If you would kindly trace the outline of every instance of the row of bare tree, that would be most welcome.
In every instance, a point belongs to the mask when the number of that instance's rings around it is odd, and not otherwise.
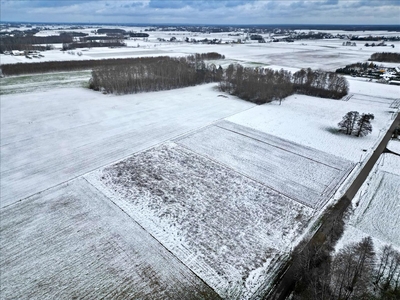
[[[220,83],[220,90],[237,96],[242,99],[259,104],[270,102],[274,100],[280,100],[292,94],[293,92],[293,85],[291,81],[291,73],[282,69],[280,71],[276,71],[266,68],[254,68],[244,67],[239,64],[230,64],[224,73],[224,75]]]
[[[38,45],[44,44],[65,43],[73,43],[73,37],[69,35],[61,35],[59,36],[46,36],[42,37],[38,36],[28,36],[20,37],[4,36],[0,38],[0,53],[3,53],[4,51],[19,50],[33,50],[38,48]]]
[[[100,90],[106,93],[124,94],[154,91],[166,90],[190,86],[198,84],[219,81],[222,76],[222,68],[218,68],[213,64],[207,65],[201,60],[197,60],[193,61],[186,58],[156,57],[141,57],[143,58],[132,59],[129,64],[109,66],[103,66],[93,69],[89,87],[95,90]]]
[[[282,99],[294,93],[296,93],[325,98],[339,99],[348,94],[348,84],[345,78],[333,72],[327,72],[320,70],[303,69],[293,74],[290,72],[282,69],[278,71],[267,68],[256,68],[244,67],[239,64],[230,64],[225,72],[223,79],[220,83],[220,90],[235,95],[245,100],[260,104]]]
[[[130,63],[136,59],[130,58],[123,58],[119,59],[113,59],[91,60],[85,60],[53,61],[29,63],[5,64],[1,65],[1,69],[4,75],[9,76],[15,75],[30,74],[53,72],[73,71],[78,70],[89,70],[98,67],[103,66],[108,66],[112,67],[120,65],[126,65]]]
[[[369,60],[371,61],[388,62],[393,62],[397,63],[400,62],[400,53],[392,52],[381,52],[379,53],[373,53],[370,58]]]
[[[295,300],[305,299],[316,300],[322,299],[331,300],[363,299],[367,300],[380,299],[400,299],[400,253],[388,245],[381,248],[378,255],[375,253],[372,238],[368,237],[357,243],[352,243],[339,250],[336,255],[330,256],[324,262],[316,267],[311,267],[315,258],[305,254],[302,263],[299,269],[299,274],[302,274],[302,286],[298,285],[294,297]],[[320,253],[315,253],[312,255],[323,255]]]

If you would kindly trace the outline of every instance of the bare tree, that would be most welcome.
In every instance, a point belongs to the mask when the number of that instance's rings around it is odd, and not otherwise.
[[[356,135],[357,137],[362,136],[364,136],[372,132],[372,127],[371,120],[375,119],[374,118],[374,115],[369,113],[370,114],[365,114],[363,113],[359,119],[358,118],[355,130],[357,132]]]
[[[336,255],[332,265],[332,279],[331,283],[334,299],[347,299],[362,298],[371,293],[370,282],[370,278],[373,268],[375,260],[375,254],[373,248],[372,238],[368,237],[363,239],[359,243],[347,245]]]
[[[359,118],[359,112],[355,111],[350,111],[344,116],[342,121],[338,123],[339,129],[341,131],[347,134],[347,135],[351,135],[353,133],[354,129],[355,126]]]

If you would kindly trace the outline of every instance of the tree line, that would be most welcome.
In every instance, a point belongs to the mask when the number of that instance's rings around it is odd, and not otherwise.
[[[248,101],[259,104],[266,103],[276,100],[280,101],[284,98],[295,93],[325,98],[339,99],[348,94],[348,82],[344,77],[332,72],[327,72],[320,70],[303,69],[292,74],[291,72],[282,69],[278,71],[267,68],[254,68],[244,67],[239,64],[231,64],[225,71],[220,84],[220,90],[231,94]]]
[[[222,68],[218,68],[213,64],[206,65],[203,60],[193,60],[186,57],[176,58],[171,57],[143,57],[130,60],[128,64],[109,65],[97,67],[92,70],[92,75],[89,86],[95,90],[100,90],[106,93],[125,94],[165,90],[191,86],[199,84],[219,81],[222,76]]]
[[[210,52],[206,53],[200,53],[202,54],[197,53],[193,55],[190,55],[186,58],[190,61],[203,60],[212,60],[225,59],[225,56],[220,54],[216,52]]]
[[[373,53],[370,58],[369,60],[371,61],[388,62],[392,62],[399,63],[400,61],[400,53],[385,52],[381,52],[379,53]]]
[[[59,61],[53,61],[29,63],[5,64],[1,65],[1,69],[4,75],[7,76],[42,73],[53,72],[73,71],[80,70],[86,70],[101,66],[111,66],[129,64],[136,58],[121,58],[119,59],[113,59],[91,60],[81,60]]]
[[[135,59],[125,65],[111,66],[102,66],[92,70],[91,88],[109,93],[125,94],[176,88],[211,82],[219,82],[220,90],[254,103],[260,104],[282,99],[294,93],[304,94],[319,97],[338,99],[346,95],[348,91],[348,84],[345,78],[332,72],[326,72],[319,70],[303,69],[293,74],[288,71],[282,69],[278,71],[267,68],[252,68],[244,67],[239,64],[230,64],[225,71],[221,66],[217,67],[213,64],[205,64],[204,59],[218,59],[224,57],[217,53],[207,53],[181,58],[160,57],[142,58]]]
[[[58,36],[45,36],[41,37],[35,36],[28,36],[18,37],[4,36],[0,38],[0,53],[4,53],[4,51],[19,50],[41,50],[39,44],[43,44],[66,43],[73,43],[73,35],[60,35]]]
[[[298,300],[306,299],[315,300],[325,299],[328,300],[361,299],[369,300],[380,299],[394,300],[400,298],[400,252],[396,251],[391,245],[384,245],[376,255],[371,237],[367,237],[356,243],[351,243],[345,246],[334,255],[326,255],[328,256],[323,263],[317,266],[313,265],[313,259],[305,255],[301,265],[299,266],[298,275],[300,278],[296,287],[293,299]]]
[[[57,61],[53,61],[29,63],[6,64],[2,64],[0,68],[5,76],[11,76],[29,74],[70,71],[83,70],[87,70],[99,67],[122,65],[128,65],[134,62],[141,58],[120,58],[118,59],[85,60]],[[197,54],[189,56],[188,60],[196,63],[196,57],[200,57],[203,59],[197,59],[199,68],[203,65],[203,60],[210,59],[222,59],[225,57],[219,53],[211,52],[209,53]],[[210,66],[216,72],[215,64]]]

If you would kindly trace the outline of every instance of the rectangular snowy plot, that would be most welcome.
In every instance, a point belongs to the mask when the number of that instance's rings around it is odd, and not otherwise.
[[[361,194],[358,207],[355,210],[354,216],[350,220],[350,224],[367,234],[387,243],[395,244],[398,247],[400,247],[400,195],[400,176],[395,174],[379,170],[375,173],[370,175],[369,179],[363,187],[367,190],[361,189]]]
[[[1,201],[0,206],[4,206],[123,158],[134,153],[176,137],[253,106],[254,104],[243,101],[218,97],[218,93],[212,89],[213,85],[203,85],[183,89],[121,96],[109,95],[78,88],[55,89],[43,92],[30,93],[28,98],[25,94],[5,95],[1,96],[0,138],[1,150],[0,166],[1,170]]]
[[[286,197],[232,170],[173,143],[169,143],[133,156],[101,170],[93,172],[84,176],[138,222],[225,299],[247,299],[272,276],[279,260],[288,253],[298,237],[304,230],[312,216],[313,210]]]
[[[195,133],[177,140],[178,143],[202,155],[209,157],[250,177],[283,194],[312,208],[319,208],[328,200],[334,189],[349,170],[352,165],[350,162],[332,155],[260,132],[234,123],[224,121],[200,130]]]
[[[81,178],[49,190],[9,206],[1,210],[0,253],[0,299],[218,299],[217,294],[212,290],[141,227],[108,199],[85,180]]]

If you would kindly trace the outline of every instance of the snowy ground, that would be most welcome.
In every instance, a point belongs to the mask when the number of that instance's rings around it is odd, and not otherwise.
[[[54,188],[1,210],[0,253],[0,294],[2,299],[218,299],[217,295],[200,279],[119,208],[82,178]]]
[[[195,152],[217,161],[293,199],[312,208],[318,209],[328,201],[334,190],[354,166],[351,162],[332,155],[285,140],[236,124],[224,121],[200,130],[187,136],[178,139],[177,142]]]
[[[355,80],[350,80],[350,93],[354,96],[347,101],[316,98],[302,95],[292,95],[282,101],[282,105],[274,102],[255,107],[242,113],[236,114],[226,120],[286,139],[290,141],[335,155],[354,162],[358,162],[365,157],[366,153],[371,150],[382,137],[385,131],[390,125],[397,109],[391,108],[392,103],[399,98],[400,87]],[[352,136],[347,136],[339,133],[337,125],[346,113],[354,110],[364,113],[373,113],[375,117],[372,124],[373,130],[371,134],[365,137],[359,138]]]
[[[75,55],[65,53],[57,49],[43,52],[44,58],[29,59],[22,56],[0,55],[1,64],[24,62],[28,63],[41,61],[94,59],[168,55],[169,56],[183,56],[188,54],[210,52],[217,52],[226,56],[226,60],[218,63],[227,64],[233,62],[238,62],[248,65],[276,66],[293,69],[306,68],[322,69],[333,71],[348,64],[366,61],[374,52],[397,52],[400,47],[400,42],[390,42],[389,45],[394,44],[396,48],[388,47],[365,47],[363,42],[358,42],[356,47],[341,46],[345,40],[339,39],[313,40],[303,40],[290,43],[285,42],[260,44],[254,41],[248,41],[244,44],[225,44],[225,42],[235,41],[239,38],[244,40],[245,34],[238,37],[230,36],[226,33],[201,34],[185,32],[172,32],[157,31],[149,32],[150,36],[147,40],[141,39],[135,39],[125,40],[128,48],[111,48],[105,47],[101,48],[79,49],[74,51]],[[218,45],[196,44],[183,42],[186,37],[190,39],[221,39],[223,43]],[[57,31],[39,32],[39,35],[48,35],[57,34]],[[127,30],[141,31],[145,28],[123,28]],[[171,37],[177,37],[178,42],[168,42]],[[80,30],[89,34],[93,29]],[[158,37],[167,40],[167,42],[159,42]],[[385,32],[381,34],[389,35],[398,34]],[[265,39],[270,40],[268,35],[264,35]],[[81,56],[75,54],[81,51]],[[62,45],[55,45],[58,49]]]
[[[353,211],[347,224],[345,232],[343,237],[339,243],[338,248],[347,243],[355,240],[359,240],[363,237],[367,236],[371,236],[378,248],[386,244],[392,244],[395,248],[400,249],[400,183],[400,157],[393,154],[385,153],[381,156],[373,170],[353,200]],[[388,148],[400,154],[400,141],[390,141]]]
[[[122,96],[104,95],[100,93],[80,88],[62,88],[46,91],[1,96],[1,205],[4,206],[105,165],[139,151],[211,123],[217,120],[252,107],[254,104],[232,98],[218,97],[219,93],[213,89],[213,84],[175,90],[152,93]]]
[[[85,176],[90,182],[109,197],[127,213],[156,238],[225,299],[247,299],[274,274],[273,270],[282,256],[287,255],[290,249],[306,227],[312,215],[312,210],[261,184],[180,146],[173,143],[168,143],[141,153]]]
[[[213,84],[162,92],[121,96],[106,95],[81,88],[91,74],[87,71],[1,78],[1,239],[0,274],[0,296],[14,295],[18,298],[125,298],[126,294],[139,298],[213,298],[218,297],[203,282],[230,299],[237,297],[247,298],[274,275],[274,270],[298,241],[316,212],[328,197],[329,192],[319,199],[316,195],[332,189],[351,164],[365,158],[383,135],[397,109],[393,104],[399,97],[400,88],[350,78],[350,101],[337,101],[297,95],[286,98],[280,107],[276,102],[259,106],[231,97],[220,97]],[[343,40],[303,41],[292,43],[250,43],[242,45],[197,45],[182,43],[158,42],[152,32],[148,43],[140,39],[127,41],[130,48],[92,48],[77,56],[56,50],[45,52],[43,60],[92,59],[162,55],[177,56],[215,51],[225,55],[227,60],[214,62],[226,65],[233,62],[294,70],[305,67],[333,70],[346,64],[366,60],[373,52],[398,50],[400,43],[394,48],[341,47]],[[369,234],[399,246],[399,180],[400,161],[396,155],[384,154],[378,169],[363,189],[364,193],[344,239]],[[337,133],[337,124],[349,110],[375,114],[373,134],[363,138],[349,137]],[[225,34],[196,35],[188,33],[162,32],[159,37],[233,39]],[[1,64],[40,60],[0,55]],[[295,201],[286,196],[291,189],[303,198]],[[394,151],[398,145],[393,143],[388,147]],[[226,117],[229,122],[219,122]]]
[[[28,75],[5,77],[0,79],[1,87],[0,91],[0,95],[22,93],[34,92],[48,90],[63,87],[87,87],[89,80],[91,77],[91,71],[75,71],[73,72],[64,72],[41,74]]]

